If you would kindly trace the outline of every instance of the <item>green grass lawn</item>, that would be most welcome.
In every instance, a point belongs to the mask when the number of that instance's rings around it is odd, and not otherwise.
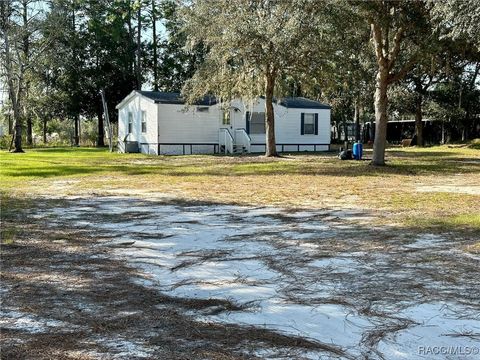
[[[368,161],[339,161],[334,154],[323,153],[287,154],[283,158],[271,159],[256,155],[228,157],[216,155],[190,156],[150,156],[139,154],[126,154],[110,153],[104,149],[82,148],[55,148],[29,149],[23,154],[0,153],[0,188],[4,198],[34,198],[40,195],[54,196],[81,195],[87,196],[117,194],[151,197],[161,194],[183,199],[227,203],[272,205],[302,207],[359,207],[385,214],[381,219],[415,226],[448,229],[480,229],[480,196],[475,191],[480,184],[480,151],[468,148],[443,146],[428,148],[392,148],[387,151],[387,167],[372,167]],[[367,149],[366,157],[372,156]]]

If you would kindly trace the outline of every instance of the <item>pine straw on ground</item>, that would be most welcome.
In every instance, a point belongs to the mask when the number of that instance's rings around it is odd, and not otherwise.
[[[12,241],[2,246],[3,311],[14,310],[33,316],[40,321],[61,321],[60,325],[46,325],[48,331],[29,332],[24,329],[6,325],[2,332],[2,359],[53,358],[87,359],[92,358],[135,358],[135,348],[140,351],[147,349],[151,358],[173,359],[206,358],[212,359],[253,358],[258,350],[269,349],[287,358],[292,358],[296,351],[310,350],[323,352],[331,358],[337,356],[348,357],[339,348],[309,339],[287,336],[263,328],[194,321],[194,314],[208,315],[245,310],[241,306],[226,299],[199,299],[171,297],[141,285],[144,274],[140,274],[112,255],[116,248],[142,247],[133,241],[111,243],[119,233],[96,230],[95,224],[155,220],[156,213],[133,210],[140,205],[147,208],[153,204],[140,199],[97,198],[91,199],[34,201],[29,205],[16,202],[17,208],[3,214],[3,227],[17,230]],[[361,344],[365,355],[380,356],[375,348],[381,340],[413,324],[408,320],[384,310],[395,306],[400,311],[403,307],[425,302],[452,301],[478,311],[478,260],[452,250],[472,247],[476,242],[474,237],[459,238],[453,233],[432,248],[411,246],[422,232],[414,228],[403,228],[401,232],[390,227],[370,227],[369,220],[374,214],[362,213],[363,218],[353,221],[340,212],[325,209],[301,220],[307,223],[323,222],[336,230],[301,240],[302,244],[316,249],[306,253],[299,250],[300,242],[294,237],[280,233],[274,228],[256,232],[254,241],[269,243],[275,251],[253,255],[282,277],[278,290],[284,300],[297,304],[315,305],[328,304],[344,305],[355,313],[376,320],[376,329],[365,329]],[[177,271],[208,261],[237,261],[243,259],[235,255],[235,246],[249,240],[243,235],[231,235],[224,240],[233,246],[228,250],[201,250],[181,252],[180,256],[186,260],[170,270]],[[312,232],[298,225],[299,219],[291,216],[296,212],[292,209],[267,216],[299,232]],[[351,259],[356,266],[312,267],[310,262],[329,258],[333,260]],[[102,202],[117,202],[132,210],[114,215],[101,207]],[[156,205],[178,205],[184,211],[194,211],[197,205],[216,205],[203,202],[162,202]],[[61,217],[60,213],[46,211],[51,207],[63,209],[61,213],[77,212],[76,222]],[[250,220],[233,213],[226,215],[231,222],[247,226]],[[335,291],[324,293],[315,289],[317,284],[330,285]],[[155,236],[168,237],[161,229],[162,222],[158,218],[159,231]],[[143,239],[142,230],[135,230],[135,238]],[[45,215],[41,218],[36,216],[41,209]],[[87,205],[87,210],[78,210]],[[173,286],[186,285],[180,282]]]
[[[194,321],[187,311],[217,308],[234,311],[237,306],[226,300],[172,298],[131,280],[139,277],[135,270],[108,254],[112,249],[103,244],[110,239],[108,235],[83,229],[65,227],[62,231],[52,230],[48,224],[26,216],[26,212],[18,209],[16,213],[3,214],[3,226],[20,228],[12,242],[2,245],[2,310],[6,315],[10,311],[20,311],[27,320],[32,317],[44,325],[41,331],[28,331],[28,327],[5,326],[1,332],[1,359],[85,359],[100,358],[108,359],[121,358],[136,359],[136,350],[153,359],[227,359],[254,358],[256,350],[277,349],[287,357],[297,350],[307,349],[326,352],[331,358],[344,355],[339,348],[307,339],[283,335],[261,328]]]

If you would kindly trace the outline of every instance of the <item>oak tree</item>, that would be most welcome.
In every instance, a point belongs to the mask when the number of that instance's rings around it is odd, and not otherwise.
[[[265,96],[266,156],[277,156],[275,137],[275,128],[273,104],[275,94],[279,95],[279,80],[288,76],[308,72],[317,59],[322,59],[322,49],[318,46],[322,38],[322,29],[326,28],[326,24],[321,25],[319,13],[329,7],[329,2],[323,2],[320,7],[317,1],[309,0],[293,0],[289,1],[259,0],[250,1],[234,0],[197,0],[185,5],[185,29],[191,46],[202,43],[208,50],[205,60],[184,87],[184,92],[190,101],[211,92],[226,102],[235,98],[254,99],[260,96]]]

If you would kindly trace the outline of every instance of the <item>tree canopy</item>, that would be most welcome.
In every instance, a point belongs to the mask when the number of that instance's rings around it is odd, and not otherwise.
[[[331,103],[334,126],[356,122],[358,131],[361,119],[376,123],[373,163],[380,165],[385,164],[386,128],[390,116],[411,114],[417,120],[416,132],[422,146],[422,119],[424,114],[444,119],[444,126],[455,139],[478,136],[480,123],[477,100],[480,53],[480,11],[478,2],[457,0],[421,1],[294,0],[288,1],[258,0],[202,0],[186,1],[164,0],[123,0],[107,1],[85,0],[2,0],[0,4],[0,48],[2,89],[4,89],[2,114],[9,119],[9,129],[14,136],[15,151],[22,151],[22,136],[32,146],[34,129],[42,128],[45,142],[49,120],[59,119],[73,128],[72,144],[79,144],[80,118],[96,123],[98,146],[104,145],[102,105],[99,92],[104,89],[113,120],[115,105],[135,88],[183,92],[184,97],[191,102],[206,94],[214,94],[225,103],[234,98],[250,100],[261,96],[265,98],[267,155],[276,156],[273,102],[275,97],[304,96]],[[413,102],[395,101],[409,93]]]
[[[212,93],[226,101],[236,98],[251,100],[265,95],[266,105],[266,130],[267,156],[277,155],[275,143],[274,116],[272,103],[274,94],[281,96],[281,82],[289,78],[299,76],[312,70],[312,64],[317,64],[322,58],[325,47],[321,40],[326,39],[326,33],[332,30],[327,23],[319,21],[320,15],[330,6],[330,2],[323,2],[321,8],[316,1],[309,0],[275,1],[266,1],[218,0],[212,1],[200,0],[193,3],[185,9],[185,31],[188,35],[189,46],[193,47],[201,44],[208,49],[205,59],[191,79],[186,82],[183,90],[191,101],[208,93]]]

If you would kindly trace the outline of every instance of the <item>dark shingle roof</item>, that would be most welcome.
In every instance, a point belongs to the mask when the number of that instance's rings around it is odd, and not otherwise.
[[[316,109],[330,109],[330,106],[319,102],[302,97],[285,97],[287,98],[278,99],[276,103],[287,108]],[[174,92],[141,91],[137,91],[142,95],[151,99],[156,103],[171,104],[186,104],[180,93]],[[206,96],[193,105],[201,105],[205,106],[214,105],[218,102],[216,98],[212,96]]]
[[[285,98],[279,99],[278,104],[288,108],[298,108],[321,109],[328,109],[332,108],[329,105],[321,103],[317,101],[312,100],[302,97],[287,97]]]
[[[156,103],[171,104],[186,104],[180,93],[168,92],[146,91],[137,91],[142,95],[151,99]],[[196,102],[195,101],[195,105],[202,105],[206,106],[213,105],[217,103],[217,101],[214,97],[210,96],[205,96],[204,98]]]

